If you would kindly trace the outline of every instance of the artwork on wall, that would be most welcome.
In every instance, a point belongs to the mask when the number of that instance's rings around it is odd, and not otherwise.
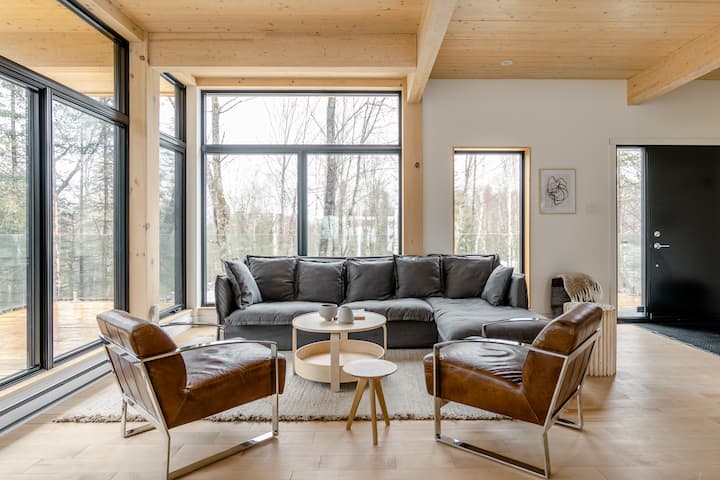
[[[540,169],[540,213],[547,214],[574,214],[576,210],[575,169]]]

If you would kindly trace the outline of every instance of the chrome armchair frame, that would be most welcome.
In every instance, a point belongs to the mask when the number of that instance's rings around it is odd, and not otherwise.
[[[124,439],[152,430],[157,429],[163,433],[166,439],[166,446],[164,460],[164,479],[169,480],[174,480],[206,466],[279,436],[279,366],[276,341],[257,341],[240,339],[222,340],[178,347],[173,351],[141,359],[125,348],[101,334],[99,336],[107,352],[112,351],[123,358],[140,371],[144,384],[137,386],[145,389],[152,403],[150,411],[139,404],[126,394],[114,368],[113,373],[120,388],[122,397],[121,426],[121,432]],[[216,346],[228,345],[241,343],[266,345],[271,351],[271,360],[274,364],[274,378],[275,392],[272,396],[272,430],[256,436],[248,440],[212,455],[174,470],[170,470],[171,438],[169,429],[164,419],[157,396],[147,371],[146,364],[153,361],[177,355],[193,350]],[[134,407],[145,417],[148,422],[135,428],[127,429],[127,405]],[[218,324],[177,322],[163,325],[161,327],[178,326],[215,326],[218,330],[217,338],[220,338],[220,333],[224,327]]]
[[[476,338],[443,342],[433,345],[433,390],[435,439],[439,442],[480,456],[513,468],[547,479],[551,474],[551,469],[548,442],[548,431],[555,424],[582,431],[583,422],[581,394],[587,371],[587,363],[585,367],[577,389],[569,398],[559,405],[559,396],[567,371],[568,364],[587,350],[593,348],[599,333],[599,328],[572,352],[568,355],[542,349],[520,342],[483,338]],[[468,342],[492,343],[518,346],[537,353],[563,359],[563,363],[545,420],[542,426],[542,442],[544,453],[544,468],[535,466],[442,434],[441,421],[441,408],[450,401],[438,397],[438,387],[440,380],[439,362],[441,349],[449,345]],[[559,417],[563,410],[574,398],[577,403],[577,422]]]

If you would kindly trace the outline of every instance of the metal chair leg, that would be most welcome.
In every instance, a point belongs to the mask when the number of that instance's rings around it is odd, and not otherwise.
[[[545,468],[544,477],[549,478],[551,474],[550,456],[549,452],[548,437],[548,430],[544,430],[542,435],[544,454],[544,464]]]
[[[127,438],[155,429],[155,426],[149,423],[143,424],[135,428],[127,429],[127,412],[128,402],[126,399],[122,399],[121,422],[121,433],[123,438]]]
[[[581,397],[582,390],[580,388],[574,397],[576,397],[577,413],[577,421],[573,422],[573,421],[563,418],[557,418],[556,422],[558,425],[577,430],[582,430],[584,425],[583,421],[582,404]]]
[[[435,397],[434,400],[434,418],[435,438],[438,439],[442,436],[441,428],[441,408],[443,404],[442,399]]]

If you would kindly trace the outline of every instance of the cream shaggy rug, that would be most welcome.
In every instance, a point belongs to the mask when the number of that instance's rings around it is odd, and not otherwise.
[[[285,421],[346,420],[353,398],[355,383],[342,384],[340,393],[333,393],[327,384],[313,382],[291,374],[291,352],[283,352],[288,364],[285,389],[280,398],[280,418]],[[389,416],[395,420],[433,419],[432,397],[426,393],[422,359],[429,350],[389,350],[386,357],[398,365],[398,371],[382,380]],[[114,384],[59,416],[54,422],[104,423],[120,421],[121,400],[118,386]],[[270,399],[262,399],[207,418],[212,421],[224,422],[241,421],[269,421],[271,413]],[[498,419],[502,416],[457,404],[451,403],[443,407],[443,419]],[[369,392],[365,391],[356,419],[369,419]],[[142,417],[130,408],[128,417],[133,421],[142,421]]]

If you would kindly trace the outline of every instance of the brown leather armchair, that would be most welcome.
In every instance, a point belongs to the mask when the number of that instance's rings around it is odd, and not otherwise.
[[[583,427],[581,392],[592,350],[599,332],[602,310],[596,304],[582,304],[550,322],[539,334],[531,345],[502,340],[474,337],[463,340],[438,343],[424,359],[427,392],[434,397],[435,436],[438,441],[544,478],[549,478],[551,471],[547,435],[549,429],[556,423],[579,430]],[[537,467],[444,435],[441,431],[441,407],[451,401],[498,413],[543,427],[544,469]],[[573,399],[577,400],[578,420],[574,422],[560,418],[561,412]]]
[[[161,326],[118,310],[98,314],[97,320],[103,342],[122,394],[121,429],[125,438],[156,428],[166,435],[166,449],[164,475],[165,479],[174,479],[272,438],[278,436],[278,396],[282,391],[285,381],[285,359],[279,356],[274,342],[233,339],[178,347],[162,327],[177,325],[211,325],[218,328],[218,339],[222,330],[222,325],[202,323],[173,323]],[[272,396],[272,430],[221,452],[173,471],[170,470],[171,428],[188,423],[267,396]],[[135,408],[150,422],[134,429],[126,430],[126,416],[128,403]]]

